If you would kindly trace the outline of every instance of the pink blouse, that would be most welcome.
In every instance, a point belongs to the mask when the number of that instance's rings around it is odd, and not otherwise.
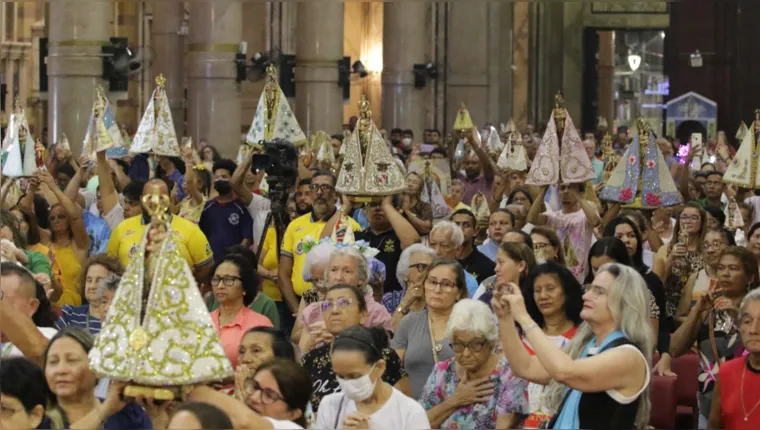
[[[250,329],[256,327],[273,327],[271,321],[265,316],[253,311],[244,305],[232,322],[220,328],[219,323],[220,309],[213,310],[210,314],[213,323],[219,335],[224,350],[233,367],[236,368],[238,360],[238,348],[244,334]]]

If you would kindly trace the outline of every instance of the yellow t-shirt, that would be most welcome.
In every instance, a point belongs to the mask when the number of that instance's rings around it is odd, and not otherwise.
[[[305,261],[306,255],[302,249],[302,242],[307,236],[311,236],[315,241],[319,241],[320,236],[327,221],[319,220],[314,220],[311,213],[300,216],[292,221],[288,226],[285,232],[281,249],[281,255],[289,257],[293,259],[293,268],[291,278],[294,290],[296,295],[300,296],[306,291],[312,288],[312,284],[303,280],[302,271]],[[349,217],[353,231],[361,231],[361,228],[357,222]]]
[[[207,239],[198,226],[190,221],[178,216],[171,216],[171,228],[179,237],[180,252],[192,268],[200,267],[213,262],[213,254]],[[119,258],[123,266],[126,267],[144,236],[147,225],[142,223],[142,215],[138,215],[122,221],[112,232],[107,248],[108,254]]]
[[[278,266],[278,262],[276,238],[276,232],[273,226],[268,228],[261,251],[266,251],[266,255],[262,263],[263,268],[277,272]],[[281,302],[282,298],[280,290],[275,282],[269,279],[264,279],[262,286],[262,290],[268,297],[274,301]]]
[[[82,301],[80,289],[80,278],[82,267],[72,246],[64,247],[50,246],[54,257],[55,263],[52,269],[54,277],[62,289],[62,293],[59,299],[54,305],[58,306],[68,305],[77,306],[81,305]]]

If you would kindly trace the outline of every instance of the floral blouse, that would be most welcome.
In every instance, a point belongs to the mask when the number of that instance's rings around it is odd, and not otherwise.
[[[311,378],[313,386],[311,400],[312,408],[316,412],[322,399],[326,396],[341,391],[332,367],[330,356],[330,351],[331,345],[327,344],[314,349],[303,356],[302,363],[304,368],[309,374]],[[383,359],[386,361],[386,369],[382,377],[383,381],[391,385],[395,385],[398,381],[408,376],[397,353],[393,349],[385,348],[381,351]]]
[[[674,317],[676,313],[679,304],[683,289],[690,275],[699,272],[705,265],[703,255],[701,251],[688,251],[685,257],[686,264],[673,263],[671,267],[671,272],[664,285],[666,302],[666,313],[668,317]]]
[[[529,382],[513,376],[505,358],[501,356],[489,379],[494,385],[494,394],[488,403],[476,403],[458,409],[441,424],[440,429],[491,429],[496,428],[496,421],[498,416],[514,413],[519,414],[527,414],[529,408],[527,387]],[[426,411],[440,404],[454,393],[460,381],[456,373],[455,359],[438,362],[434,368],[426,383],[419,401]]]

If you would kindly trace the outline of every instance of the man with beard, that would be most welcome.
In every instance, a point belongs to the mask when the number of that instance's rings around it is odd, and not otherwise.
[[[230,159],[220,159],[213,164],[214,188],[218,193],[217,197],[206,202],[198,224],[201,230],[207,237],[214,255],[214,261],[221,261],[227,248],[237,245],[250,246],[253,238],[253,221],[246,207],[235,195],[230,184],[231,176],[238,166]]]
[[[310,178],[306,178],[300,180],[294,194],[297,215],[301,216],[308,213],[312,211],[312,205],[311,194],[309,188],[312,182]]]
[[[490,202],[492,193],[494,178],[498,169],[493,161],[483,149],[478,145],[472,144],[469,136],[466,145],[468,147],[467,154],[462,161],[462,166],[464,170],[464,174],[458,173],[457,177],[464,185],[464,189],[462,201],[466,204],[471,204],[473,197],[479,192],[483,193],[486,199]]]
[[[374,248],[381,251],[375,258],[385,264],[387,276],[383,286],[383,293],[402,290],[395,275],[398,262],[402,251],[409,246],[420,241],[420,237],[416,230],[408,220],[395,209],[393,202],[393,196],[385,196],[381,202],[372,202],[368,204],[367,211],[370,226],[355,236],[357,240],[366,240]]]
[[[174,216],[169,212],[171,230],[178,234],[180,252],[193,270],[194,276],[199,282],[205,280],[213,264],[213,254],[206,237],[197,225],[178,216]],[[150,216],[143,206],[141,214],[124,220],[112,233],[107,248],[107,254],[119,258],[125,268],[133,258],[145,234],[145,230],[150,223]],[[142,196],[151,195],[157,187],[160,195],[169,197],[168,185],[161,179],[152,179],[144,185]]]
[[[336,178],[330,171],[318,170],[313,177],[309,186],[312,203],[312,210],[292,221],[288,226],[283,237],[278,267],[278,285],[282,293],[284,301],[281,307],[281,326],[287,328],[292,327],[294,321],[292,315],[297,312],[301,295],[306,291],[312,288],[312,284],[303,280],[302,271],[306,256],[302,246],[306,239],[318,241],[325,225],[334,215],[338,216],[336,207],[337,199],[335,188]],[[360,225],[348,217],[352,230],[360,231]]]

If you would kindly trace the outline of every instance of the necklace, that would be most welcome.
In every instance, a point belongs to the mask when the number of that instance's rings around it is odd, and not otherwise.
[[[428,311],[428,317],[429,331],[434,361],[437,364],[439,360],[438,353],[442,351],[443,346],[435,341],[435,337],[433,333],[432,322]]]
[[[741,382],[740,393],[742,411],[744,414],[744,421],[747,422],[749,417],[760,404],[760,399],[749,412],[746,412],[744,397],[744,384],[745,374],[747,373],[747,369],[743,369]],[[749,365],[749,358],[747,358],[747,365]]]

